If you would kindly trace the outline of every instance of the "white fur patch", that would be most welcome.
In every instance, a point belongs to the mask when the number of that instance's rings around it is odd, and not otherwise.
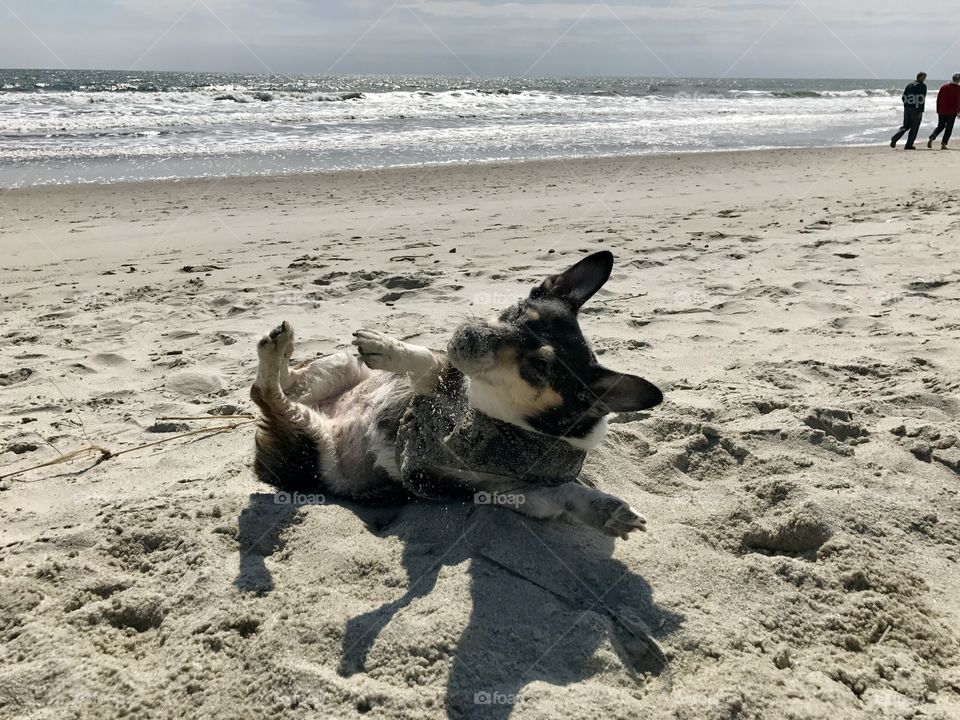
[[[394,443],[390,442],[380,431],[373,431],[370,436],[370,448],[375,457],[375,466],[381,468],[387,472],[390,477],[396,480],[400,480],[401,475],[399,467],[396,460],[396,449]]]
[[[491,417],[531,431],[536,432],[514,408],[510,407],[503,402],[503,389],[478,379],[468,377],[466,393],[470,406]]]
[[[598,421],[590,432],[585,436],[581,438],[563,437],[567,442],[577,448],[589,451],[597,447],[604,439],[608,429],[608,416],[604,416]]]
[[[534,428],[514,409],[506,405],[503,401],[503,395],[499,388],[475,378],[466,378],[467,386],[467,397],[471,407],[491,417],[532,432],[540,432]],[[576,448],[588,451],[594,449],[604,440],[608,427],[608,421],[606,416],[599,420],[589,434],[582,438],[568,437],[560,438]]]

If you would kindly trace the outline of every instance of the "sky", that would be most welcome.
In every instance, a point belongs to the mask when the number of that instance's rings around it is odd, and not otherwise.
[[[661,0],[509,0],[0,0],[0,68],[92,68],[126,70],[195,70],[237,72],[335,74],[355,73],[508,76],[586,76],[597,75],[679,77],[911,78],[920,69],[939,79],[960,71],[960,14],[946,0]]]

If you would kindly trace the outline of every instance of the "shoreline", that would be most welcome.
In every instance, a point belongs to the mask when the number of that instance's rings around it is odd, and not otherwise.
[[[609,155],[582,157],[462,162],[439,162],[414,165],[395,165],[373,168],[321,170],[302,172],[224,175],[194,177],[36,184],[23,186],[0,186],[0,194],[8,194],[91,188],[127,188],[139,186],[196,186],[225,183],[261,182],[270,183],[295,182],[310,179],[333,179],[352,176],[367,177],[390,175],[413,175],[446,172],[464,173],[507,170],[511,168],[549,169],[564,166],[577,166],[589,170],[593,165],[613,164],[618,166],[684,160],[746,156],[764,160],[768,156],[789,156],[836,151],[842,153],[868,153],[887,150],[890,154],[902,151],[901,146],[895,151],[888,146],[872,143],[860,145],[830,145],[807,147],[700,150],[647,153],[632,155]]]

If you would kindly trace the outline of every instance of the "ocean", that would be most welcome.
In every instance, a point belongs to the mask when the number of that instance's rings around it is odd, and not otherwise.
[[[326,77],[170,72],[129,72],[65,70],[0,70],[0,187],[288,173],[423,165],[752,149],[865,145],[885,142],[900,123],[902,80],[683,79],[679,78],[515,78],[348,76]]]

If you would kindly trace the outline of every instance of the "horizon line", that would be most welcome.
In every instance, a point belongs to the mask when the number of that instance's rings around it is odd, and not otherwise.
[[[267,77],[290,76],[319,77],[373,77],[398,78],[507,79],[642,79],[676,81],[682,80],[842,80],[875,82],[888,80],[893,81],[915,78],[916,73],[900,77],[878,78],[847,76],[752,75],[746,76],[728,76],[724,77],[705,75],[668,76],[652,75],[576,74],[554,74],[550,73],[534,75],[518,74],[478,74],[472,75],[448,73],[372,72],[347,72],[335,73],[300,71],[280,72],[256,72],[240,70],[158,69],[142,69],[94,67],[26,67],[0,67],[0,71],[71,72],[158,73],[174,73],[243,75]]]

